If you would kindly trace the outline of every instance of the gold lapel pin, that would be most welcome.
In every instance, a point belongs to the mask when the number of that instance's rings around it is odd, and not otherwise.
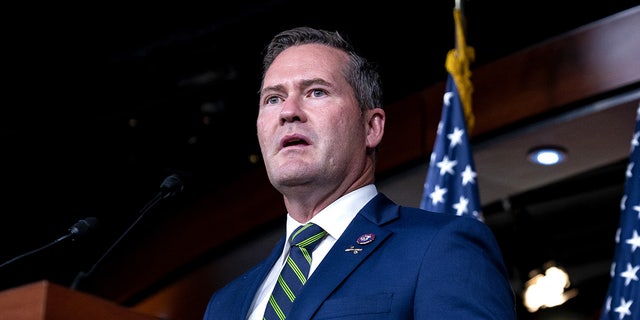
[[[361,251],[363,250],[360,248],[354,248],[354,246],[350,246],[352,247],[345,249],[345,252],[353,252],[353,254],[357,254]]]

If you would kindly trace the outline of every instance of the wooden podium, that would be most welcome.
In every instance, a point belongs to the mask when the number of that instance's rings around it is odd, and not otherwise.
[[[5,290],[0,292],[0,319],[15,320],[139,320],[158,320],[154,317],[134,311],[107,300],[81,292],[76,291],[47,281],[40,281],[30,284]]]

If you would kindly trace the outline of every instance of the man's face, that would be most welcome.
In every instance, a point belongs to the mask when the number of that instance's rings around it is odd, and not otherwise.
[[[272,183],[279,190],[289,187],[307,186],[335,188],[344,181],[354,180],[361,175],[365,169],[367,143],[366,138],[367,127],[353,90],[342,73],[349,56],[340,50],[317,44],[307,44],[289,48],[281,53],[274,61],[265,74],[260,96],[260,106],[257,121],[257,133],[267,172]]]

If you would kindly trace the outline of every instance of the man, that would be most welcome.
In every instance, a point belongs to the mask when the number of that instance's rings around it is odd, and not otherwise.
[[[273,37],[265,55],[257,124],[258,138],[270,182],[283,196],[287,211],[286,233],[268,258],[211,296],[204,319],[219,319],[442,319],[515,319],[515,302],[499,248],[489,228],[475,219],[399,206],[377,191],[374,182],[377,148],[383,138],[385,121],[379,77],[375,68],[353,50],[352,46],[337,33],[303,27],[285,31]],[[321,239],[315,249],[289,248],[294,229],[309,222],[322,228],[316,237]],[[287,256],[300,251],[307,256],[309,275]],[[284,273],[292,266],[299,274],[301,292],[296,292]],[[279,300],[283,294],[287,301]]]

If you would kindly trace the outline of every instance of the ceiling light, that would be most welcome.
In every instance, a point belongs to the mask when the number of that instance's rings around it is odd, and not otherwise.
[[[541,165],[550,166],[558,164],[562,162],[566,159],[566,152],[563,148],[555,146],[545,146],[541,147],[537,147],[532,149],[528,152],[528,159],[535,164]]]

